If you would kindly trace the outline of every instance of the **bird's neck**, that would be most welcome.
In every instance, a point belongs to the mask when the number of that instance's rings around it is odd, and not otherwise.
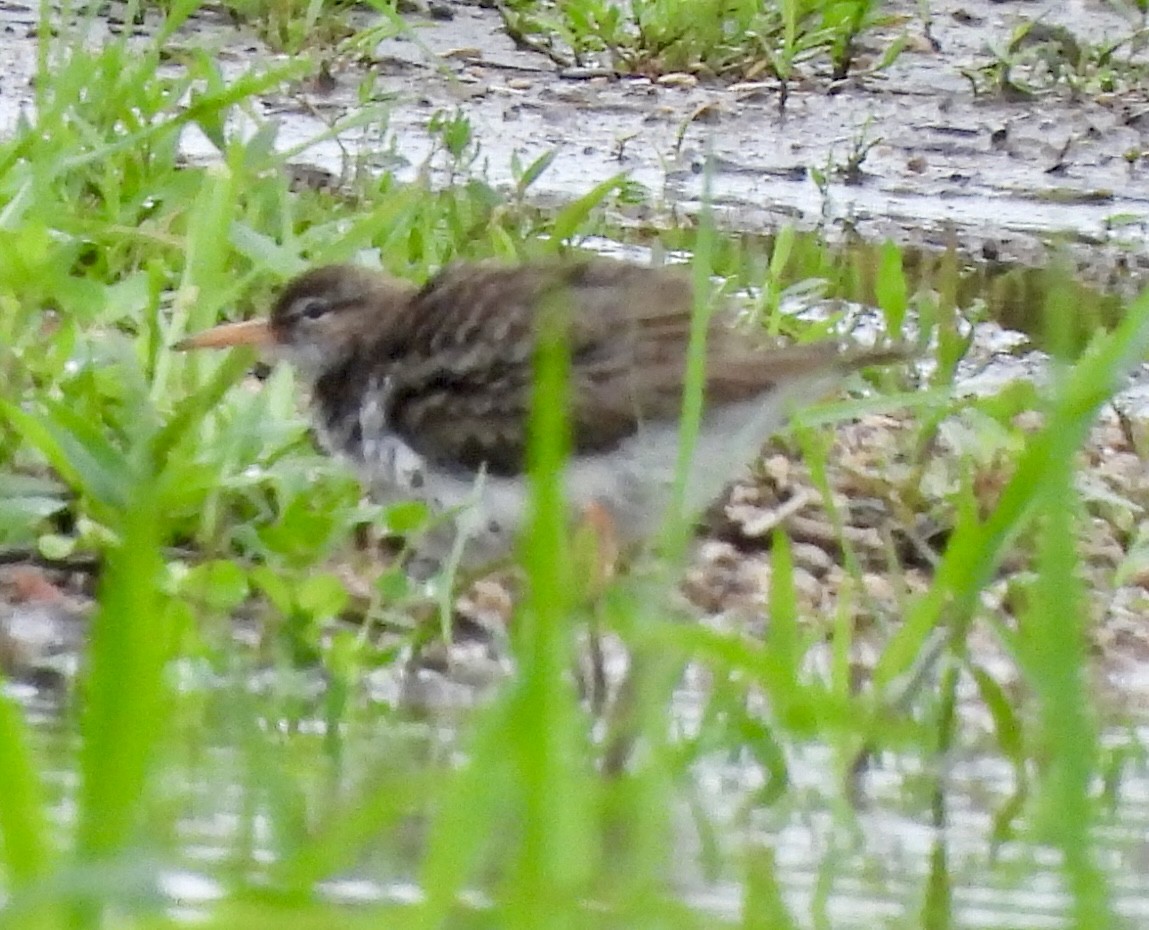
[[[324,437],[325,443],[338,451],[354,455],[362,442],[361,414],[370,386],[370,367],[358,352],[349,352],[333,364],[329,358],[326,365],[318,368],[312,379],[312,400],[316,423]]]

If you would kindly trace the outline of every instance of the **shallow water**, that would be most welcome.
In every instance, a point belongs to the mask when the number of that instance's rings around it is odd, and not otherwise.
[[[993,844],[994,816],[1016,790],[1016,771],[995,753],[968,747],[949,756],[943,771],[911,753],[883,752],[858,779],[855,804],[847,803],[834,751],[819,744],[797,744],[785,751],[790,786],[768,804],[762,801],[767,776],[751,755],[703,758],[675,795],[670,885],[694,910],[720,920],[739,921],[743,904],[742,855],[749,849],[771,849],[780,888],[800,927],[920,927],[922,905],[939,848],[945,851],[944,879],[952,891],[955,927],[1030,929],[1067,926],[1070,904],[1059,873],[1059,853],[1037,841],[1023,821],[1007,842]],[[227,689],[204,700],[220,712],[218,730],[186,729],[167,742],[159,812],[178,814],[174,833],[147,837],[149,845],[112,868],[127,903],[158,897],[165,911],[191,919],[228,893],[237,881],[257,888],[272,875],[280,853],[307,839],[283,821],[287,797],[302,818],[299,827],[372,778],[381,765],[418,771],[457,756],[461,731],[441,720],[420,720],[381,706],[371,725],[358,724],[334,755],[324,750],[325,724],[315,718],[265,719],[259,733],[239,739],[227,720]],[[1148,721],[1106,734],[1106,750],[1129,752],[1110,804],[1097,821],[1095,853],[1110,882],[1116,911],[1135,927],[1149,922],[1149,727]],[[320,883],[322,898],[350,906],[421,901],[418,878],[428,813],[416,805],[366,847],[358,865]],[[66,826],[76,803],[75,732],[41,693],[15,689],[35,729],[35,750],[46,760],[46,790],[58,825]],[[683,726],[698,714],[703,696],[684,685],[676,699]],[[944,799],[944,822],[934,826],[935,786]],[[467,897],[482,910],[483,888],[473,888]]]

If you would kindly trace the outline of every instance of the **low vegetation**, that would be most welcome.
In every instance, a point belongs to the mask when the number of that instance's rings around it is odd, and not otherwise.
[[[796,77],[799,69],[822,68],[835,81],[853,74],[859,37],[898,22],[874,0],[851,0],[831,3],[790,0],[776,4],[701,0],[683,3],[672,0],[639,0],[625,5],[599,0],[552,3],[541,0],[512,0],[499,6],[509,33],[527,47],[543,51],[564,66],[600,66],[623,73],[656,77],[677,72],[744,80],[768,77],[788,82]],[[903,43],[896,35],[883,41],[882,67],[896,58]]]

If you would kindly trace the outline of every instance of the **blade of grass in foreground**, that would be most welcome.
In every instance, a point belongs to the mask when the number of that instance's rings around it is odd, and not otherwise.
[[[523,610],[516,615],[514,635],[520,675],[513,692],[508,741],[516,760],[522,788],[523,837],[514,868],[508,911],[510,925],[536,926],[540,914],[553,913],[556,925],[569,922],[562,911],[576,909],[591,861],[591,828],[584,767],[587,760],[576,694],[568,673],[573,661],[574,584],[562,476],[568,451],[568,378],[570,365],[566,322],[571,308],[559,305],[543,308],[537,346],[530,435],[532,508],[523,561],[528,577],[529,595]]]
[[[436,818],[423,874],[427,904],[421,915],[421,926],[438,926],[451,910],[484,848],[507,857],[493,865],[507,876],[495,905],[501,909],[500,926],[518,927],[569,926],[580,910],[593,866],[596,843],[588,753],[576,695],[569,673],[573,663],[574,580],[569,552],[562,475],[568,446],[566,396],[569,361],[564,321],[566,307],[543,307],[537,350],[529,452],[532,510],[522,550],[529,590],[526,602],[514,617],[512,634],[518,673],[499,701],[482,715],[468,762],[448,787]]]
[[[1086,682],[1085,615],[1076,549],[1077,497],[1073,481],[1072,447],[1051,458],[1040,493],[1039,518],[1043,521],[1038,554],[1038,574],[1032,606],[1020,620],[1019,656],[1038,699],[1044,744],[1050,755],[1042,774],[1038,829],[1062,851],[1062,867],[1072,896],[1075,927],[1085,928],[1118,926],[1111,905],[1108,884],[1095,859],[1092,838],[1097,806],[1089,790],[1097,769],[1099,744]]]
[[[694,463],[693,458],[702,416],[703,398],[706,381],[706,348],[712,307],[709,300],[715,243],[714,227],[709,205],[711,164],[708,159],[704,180],[702,203],[692,265],[693,305],[684,382],[675,483],[663,533],[664,549],[671,564],[677,566],[684,554],[689,540],[691,515],[685,512],[687,492]]]
[[[1080,928],[1117,925],[1108,883],[1096,860],[1093,838],[1097,810],[1090,786],[1098,770],[1100,745],[1087,683],[1087,613],[1076,549],[1080,508],[1075,485],[1074,458],[1077,448],[1072,436],[1055,435],[1035,508],[1042,529],[1037,544],[1037,576],[1032,597],[1021,617],[1016,638],[1018,659],[1038,699],[1042,745],[1049,751],[1046,765],[1040,770],[1037,825],[1040,833],[1062,851],[1062,871],[1072,897],[1074,924]],[[1117,386],[1111,380],[1120,355],[1106,357],[1104,369],[1084,362],[1073,379],[1068,379],[1059,398],[1070,414],[1084,414],[1091,420],[1097,398],[1107,398]],[[1072,348],[1072,325],[1078,314],[1067,287],[1054,287],[1048,299],[1046,309],[1049,345],[1065,354]],[[1056,285],[1069,278],[1060,267],[1051,274]]]
[[[28,750],[27,735],[19,709],[13,700],[2,692],[4,679],[0,680],[0,770],[0,859],[3,863],[2,873],[8,877],[13,889],[18,889],[43,874],[48,862],[47,821],[41,795],[41,787]]]
[[[163,725],[168,702],[162,674],[172,644],[158,582],[162,573],[160,515],[152,479],[138,481],[136,491],[122,522],[120,547],[111,554],[92,627],[84,688],[77,853],[82,862],[104,862],[125,847],[136,828],[152,759]],[[77,926],[99,924],[100,902],[88,900],[77,909]]]

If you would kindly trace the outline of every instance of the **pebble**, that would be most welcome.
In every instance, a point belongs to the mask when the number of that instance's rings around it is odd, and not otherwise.
[[[896,593],[894,587],[889,578],[884,575],[871,572],[867,572],[862,575],[862,585],[867,596],[890,605],[896,601]]]
[[[834,564],[834,560],[822,547],[807,543],[793,543],[792,548],[792,553],[794,564],[818,577],[824,576]]]
[[[690,89],[698,85],[698,79],[694,75],[681,72],[671,72],[658,77],[656,83],[661,86],[666,87],[674,87]]]

